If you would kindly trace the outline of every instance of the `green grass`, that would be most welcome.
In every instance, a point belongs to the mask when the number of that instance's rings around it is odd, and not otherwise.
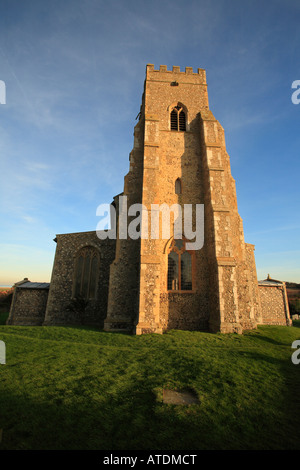
[[[6,365],[0,365],[0,428],[4,429],[0,449],[65,449],[130,450],[273,449],[299,449],[300,387],[300,365],[294,365],[291,360],[291,343],[300,337],[299,323],[292,327],[265,326],[241,335],[227,335],[179,331],[171,331],[163,335],[130,336],[125,334],[109,333],[87,328],[65,327],[32,327],[0,326],[0,339],[6,343]],[[163,388],[193,388],[201,403],[188,406],[164,404],[161,399]]]
[[[6,321],[9,315],[9,311],[8,313],[6,312],[1,312],[0,310],[0,325],[5,325],[6,323]]]

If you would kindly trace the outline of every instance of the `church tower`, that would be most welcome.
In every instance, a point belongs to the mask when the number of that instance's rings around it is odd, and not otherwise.
[[[205,70],[199,68],[195,74],[192,68],[186,67],[184,72],[175,66],[171,71],[162,65],[157,71],[152,64],[148,63],[139,120],[134,130],[134,146],[130,156],[130,169],[124,180],[124,192],[114,199],[119,223],[126,218],[128,226],[138,214],[141,233],[145,235],[134,239],[130,236],[117,238],[115,259],[110,268],[108,307],[104,328],[109,331],[131,331],[137,334],[152,332],[161,333],[168,329],[207,330],[217,332],[241,332],[245,329],[255,328],[261,320],[258,286],[253,245],[245,244],[241,217],[238,212],[234,179],[231,174],[229,157],[226,151],[223,128],[213,115],[209,108]],[[177,212],[170,211],[170,234],[163,233],[163,209],[175,207]],[[193,210],[192,224],[189,231],[185,230],[185,220],[188,227],[187,205]],[[202,242],[200,247],[193,246],[195,232]],[[153,230],[154,222],[160,220],[158,237]],[[142,205],[141,213],[134,215],[134,204]],[[197,216],[203,223],[201,232],[197,233]]]

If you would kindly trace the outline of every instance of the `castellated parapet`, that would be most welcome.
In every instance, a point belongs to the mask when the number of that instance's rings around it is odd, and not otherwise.
[[[196,73],[195,74],[192,67],[185,67],[185,70],[183,71],[180,70],[180,66],[174,66],[173,65],[172,70],[168,70],[166,65],[160,65],[159,70],[154,68],[154,64],[147,64],[146,69],[146,73],[151,72],[161,72],[165,73],[165,72],[173,75],[176,73],[192,75],[199,75],[201,76],[203,81],[206,83],[206,72],[204,69],[198,68]]]

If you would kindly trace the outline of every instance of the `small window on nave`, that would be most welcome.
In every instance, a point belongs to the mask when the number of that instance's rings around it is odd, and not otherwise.
[[[75,263],[74,283],[73,288],[73,295],[75,298],[92,299],[96,298],[96,288],[97,280],[98,276],[97,275],[99,267],[99,255],[96,249],[92,247],[85,247],[80,249],[76,256]]]

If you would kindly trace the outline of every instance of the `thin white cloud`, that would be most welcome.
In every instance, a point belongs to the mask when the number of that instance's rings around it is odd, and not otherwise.
[[[38,220],[34,217],[27,215],[22,215],[22,219],[26,222],[30,224],[38,222],[36,221]]]
[[[279,226],[277,226],[274,224],[271,228],[249,232],[247,236],[255,236],[259,235],[268,234],[276,232],[285,232],[283,231],[292,232],[296,233],[295,232],[300,230],[300,225],[298,224],[291,224]]]

